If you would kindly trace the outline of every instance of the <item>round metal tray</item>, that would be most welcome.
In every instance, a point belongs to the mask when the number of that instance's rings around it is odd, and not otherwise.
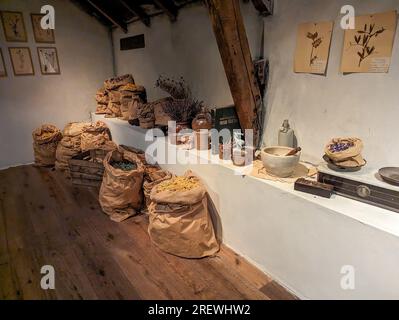
[[[384,167],[386,168],[381,168],[378,173],[382,178],[384,180],[389,183],[396,185],[399,185],[399,167]]]

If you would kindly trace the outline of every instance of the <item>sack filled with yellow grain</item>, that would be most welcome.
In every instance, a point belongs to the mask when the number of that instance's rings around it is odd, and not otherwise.
[[[148,230],[152,242],[165,252],[178,256],[188,258],[200,258],[213,255],[218,252],[219,246],[208,210],[207,193],[205,188],[198,178],[189,171],[184,176],[171,178],[158,184],[152,189],[150,197],[152,202],[149,207],[149,226]]]
[[[50,124],[45,124],[40,127],[36,129],[32,132],[33,142],[34,157],[36,166],[54,166],[56,159],[56,152],[57,146],[62,137],[61,131],[55,126]]]
[[[99,149],[109,141],[111,141],[111,136],[110,131],[108,127],[103,121],[98,121],[93,124],[84,127],[82,131],[81,140],[81,149],[83,152],[96,149]]]
[[[55,165],[56,169],[68,172],[69,170],[69,166],[68,161],[74,156],[81,152],[81,137],[84,127],[91,124],[88,122],[73,122],[66,125],[63,131],[63,137],[57,146],[56,155],[56,160]]]
[[[164,181],[172,178],[173,176],[169,171],[161,169],[158,165],[145,165],[145,172],[143,186],[144,197],[145,201],[145,205],[142,212],[149,214],[148,209],[151,203],[151,193],[153,188],[160,183]]]
[[[136,155],[122,148],[118,148],[108,153],[103,162],[105,170],[99,196],[99,201],[103,211],[114,221],[120,222],[136,214],[141,209],[143,197],[142,192],[142,187],[144,172],[144,166]]]

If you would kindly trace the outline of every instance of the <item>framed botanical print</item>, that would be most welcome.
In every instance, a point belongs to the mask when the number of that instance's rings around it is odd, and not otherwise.
[[[55,75],[60,74],[60,69],[57,51],[58,50],[54,47],[38,47],[37,50],[40,64],[41,72],[44,75]]]
[[[0,77],[7,77],[7,73],[5,63],[3,54],[1,48],[0,49]]]
[[[25,26],[22,12],[6,11],[1,11],[0,13],[5,37],[8,42],[27,42],[27,34]]]
[[[41,19],[45,16],[42,14],[31,14],[31,18],[33,31],[35,40],[38,43],[55,43],[55,39],[54,30],[52,29],[43,29],[41,26]]]
[[[31,54],[29,47],[10,47],[9,50],[10,58],[15,76],[32,75],[34,75],[34,69]]]

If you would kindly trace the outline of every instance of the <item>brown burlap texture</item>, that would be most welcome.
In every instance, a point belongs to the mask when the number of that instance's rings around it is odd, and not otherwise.
[[[81,150],[84,152],[89,150],[100,149],[108,142],[111,141],[111,136],[110,131],[106,124],[100,120],[95,123],[84,127],[81,137]]]
[[[142,195],[142,187],[144,172],[144,166],[136,155],[122,148],[119,148],[108,153],[103,162],[105,170],[99,196],[99,201],[103,211],[114,221],[120,222],[136,214],[141,208],[143,196]],[[111,163],[114,161],[121,161],[126,160],[137,164],[137,168],[129,171],[125,171],[113,167]]]
[[[56,159],[56,152],[57,146],[62,137],[61,131],[53,125],[49,124],[45,124],[40,127],[36,129],[32,132],[33,143],[34,157],[36,166],[54,166]]]
[[[69,167],[68,162],[71,158],[81,152],[81,136],[84,127],[90,125],[90,123],[84,122],[76,122],[67,124],[63,131],[63,137],[57,146],[55,167],[60,170],[69,171]]]
[[[131,74],[128,74],[108,79],[104,82],[104,85],[105,89],[109,90],[113,90],[117,89],[122,86],[129,84],[129,83],[134,84],[134,80]]]
[[[350,138],[334,138],[326,145],[325,149],[325,153],[336,165],[346,167],[356,167],[364,165],[365,161],[362,156],[361,153],[363,149],[363,143],[360,139],[356,138],[348,137]],[[337,143],[353,143],[353,147],[350,147],[346,150],[338,152],[333,152],[330,150],[330,146]]]
[[[151,203],[149,207],[150,221],[148,230],[152,242],[164,251],[177,256],[188,258],[200,258],[213,255],[219,251],[219,245],[215,236],[211,218],[208,212],[206,191],[202,183],[200,186],[188,191],[177,192],[167,191],[157,192],[158,185],[153,188],[151,194]],[[192,176],[192,172],[188,172],[185,176]]]

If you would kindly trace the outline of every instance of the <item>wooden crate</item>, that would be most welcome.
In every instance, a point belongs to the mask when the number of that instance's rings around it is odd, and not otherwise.
[[[69,162],[70,173],[73,184],[86,186],[99,187],[102,181],[104,172],[104,168],[103,163],[94,162],[87,160],[94,152],[87,151],[79,154],[70,159]]]

